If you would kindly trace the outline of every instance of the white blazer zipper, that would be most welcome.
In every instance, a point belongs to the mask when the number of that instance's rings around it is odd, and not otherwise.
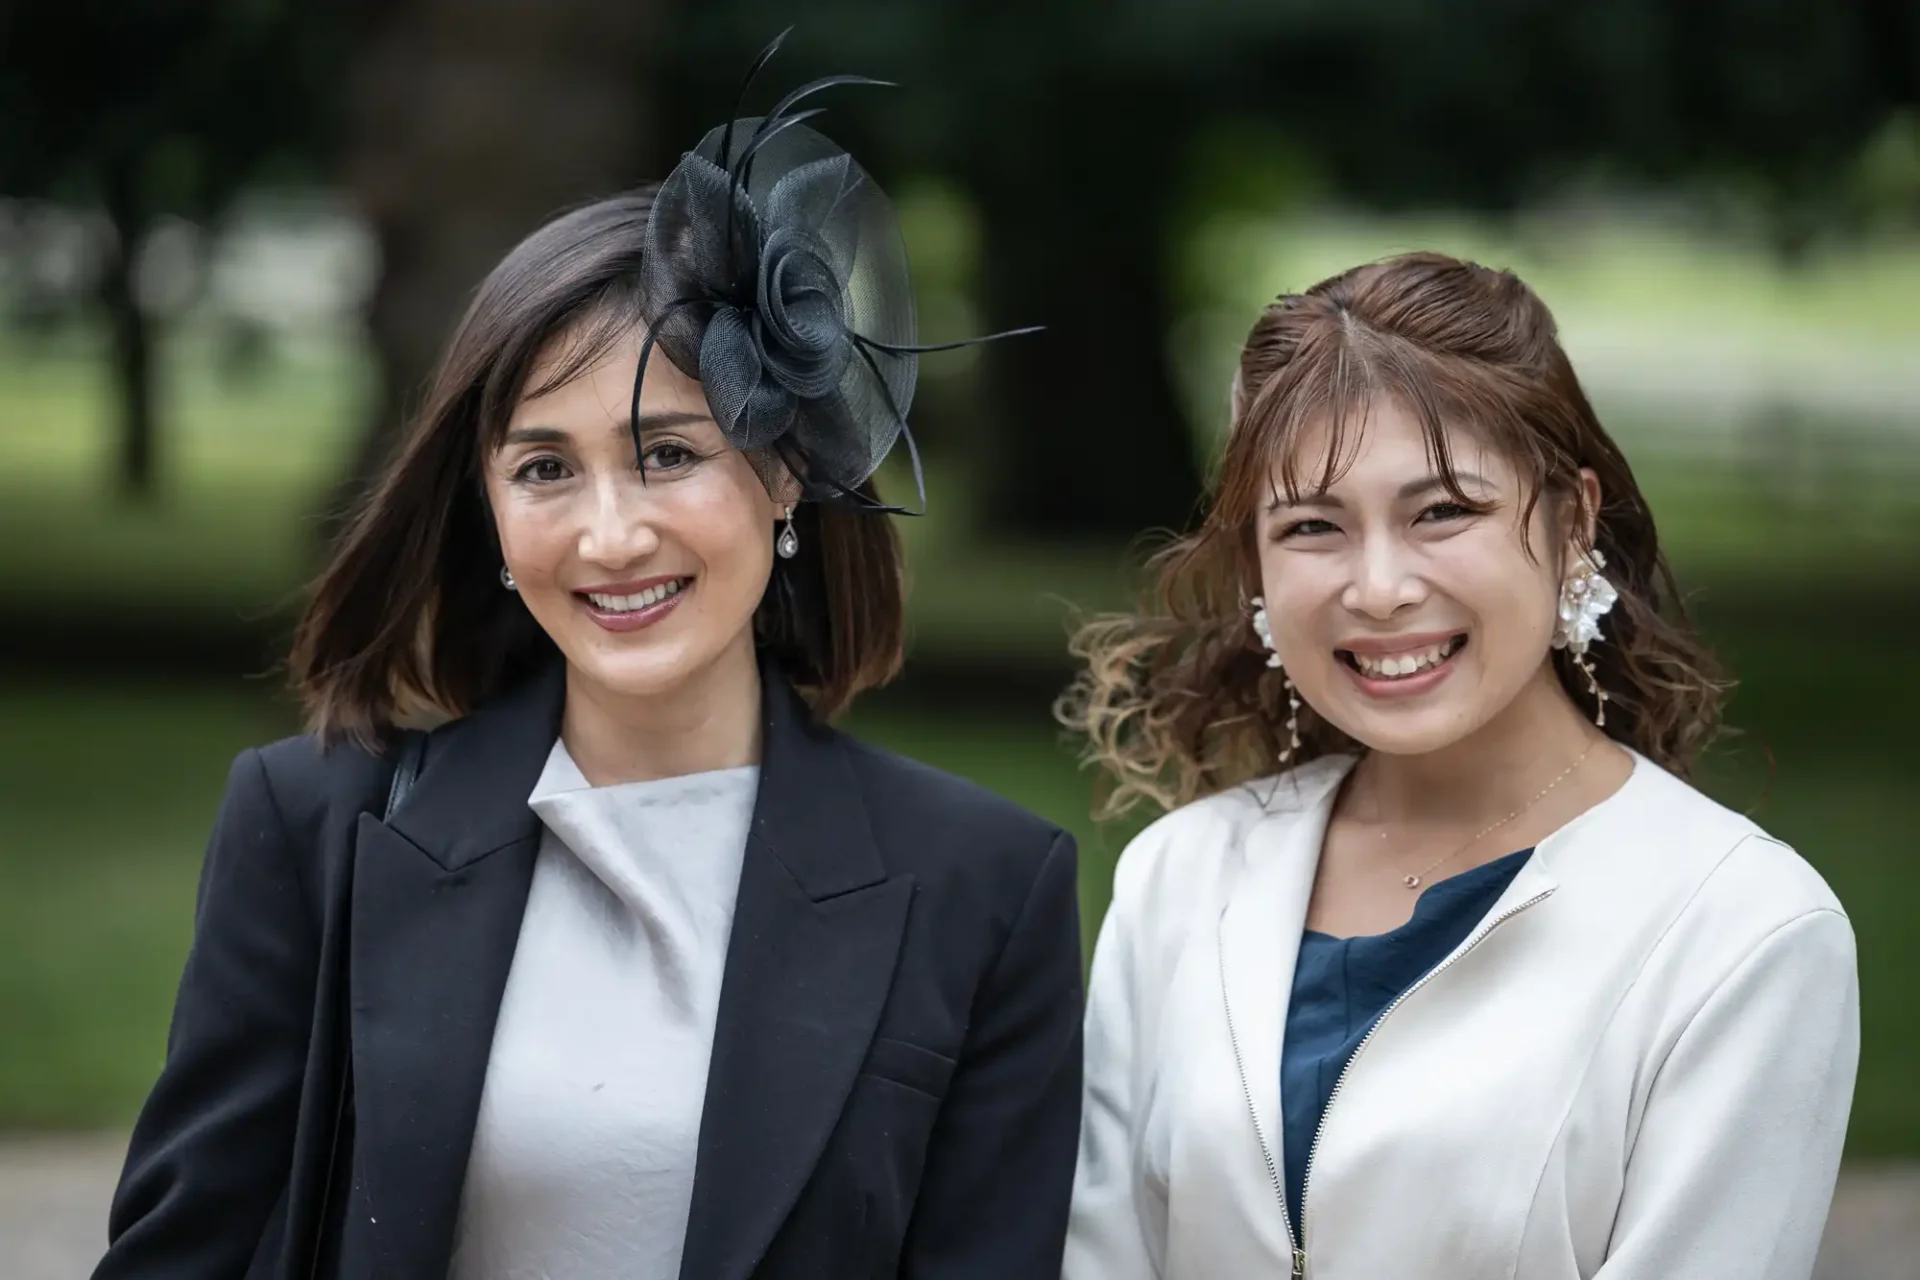
[[[1466,942],[1396,997],[1381,1011],[1337,1076],[1311,1143],[1303,1178],[1302,1211],[1304,1217],[1311,1182],[1311,1175],[1329,1111],[1339,1096],[1350,1071],[1385,1020],[1412,995],[1475,948],[1501,924],[1553,894],[1550,887],[1483,923]],[[1221,991],[1229,1038],[1247,1109],[1269,1178],[1278,1202],[1282,1220],[1292,1252],[1291,1277],[1301,1280],[1308,1275],[1308,1256],[1303,1246],[1303,1233],[1297,1231],[1288,1210],[1284,1184],[1279,1167],[1258,1116],[1235,1027],[1226,980],[1224,947],[1215,945],[1219,961]]]

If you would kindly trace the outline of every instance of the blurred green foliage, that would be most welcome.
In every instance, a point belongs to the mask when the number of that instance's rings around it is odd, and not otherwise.
[[[1192,212],[1264,195],[1271,207],[1324,190],[1377,207],[1513,210],[1565,190],[1656,183],[1684,189],[1798,257],[1833,228],[1914,222],[1914,112],[1920,108],[1920,10],[1885,0],[1822,3],[1511,0],[1167,0],[1008,2],[825,0],[809,6],[771,81],[856,69],[911,86],[882,107],[834,109],[830,127],[888,184],[927,179],[952,185],[976,209],[982,251],[969,282],[990,328],[1046,323],[1047,338],[988,351],[969,449],[1004,474],[980,499],[1002,525],[1048,536],[1108,535],[1185,518],[1201,484],[1179,421],[1164,325],[1174,291],[1167,271]],[[756,48],[794,19],[793,5],[762,0],[529,0],[494,4],[481,22],[458,0],[400,0],[329,7],[281,0],[73,0],[0,7],[0,196],[45,198],[102,211],[113,230],[91,300],[113,318],[121,424],[117,469],[130,495],[151,493],[168,438],[152,373],[156,310],[135,279],[142,242],[168,216],[215,230],[249,187],[292,174],[341,187],[378,239],[384,272],[367,312],[375,347],[373,394],[346,470],[362,475],[378,457],[474,281],[545,210],[659,173],[733,104],[740,71]],[[1057,370],[1105,366],[1100,379],[1062,380]]]

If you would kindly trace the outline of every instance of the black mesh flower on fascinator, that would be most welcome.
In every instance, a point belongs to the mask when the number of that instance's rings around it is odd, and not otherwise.
[[[641,296],[652,323],[643,343],[633,391],[632,424],[638,447],[640,395],[649,357],[656,344],[680,370],[700,380],[715,419],[729,443],[748,453],[769,485],[782,467],[795,477],[806,500],[844,502],[889,512],[858,492],[900,438],[906,440],[923,509],[926,500],[920,462],[906,419],[915,388],[918,355],[1037,330],[1025,329],[937,346],[916,346],[915,310],[904,243],[891,202],[852,156],[804,123],[822,110],[794,108],[822,90],[845,85],[887,85],[884,81],[841,74],[790,91],[763,117],[736,118],[714,129],[674,167],[655,197],[642,254]],[[741,86],[740,98],[787,37],[784,32],[754,61]]]

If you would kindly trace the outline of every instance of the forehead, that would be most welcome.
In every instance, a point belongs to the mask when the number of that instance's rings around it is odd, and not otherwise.
[[[513,420],[563,413],[613,417],[625,423],[631,415],[633,393],[645,331],[637,325],[618,333],[566,331],[550,340],[535,359],[512,415]],[[677,368],[657,346],[648,353],[641,395],[641,414],[675,411],[705,412],[706,402],[700,384]]]

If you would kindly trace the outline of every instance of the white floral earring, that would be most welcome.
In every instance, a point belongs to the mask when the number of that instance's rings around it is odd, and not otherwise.
[[[1589,646],[1602,638],[1598,620],[1612,609],[1618,598],[1617,590],[1600,572],[1607,562],[1597,547],[1578,556],[1572,571],[1562,584],[1558,604],[1556,625],[1552,643],[1553,648],[1566,650],[1574,663],[1585,676],[1596,703],[1595,725],[1604,727],[1606,704],[1610,696],[1599,685],[1591,662],[1586,656]]]
[[[1272,638],[1270,622],[1263,597],[1255,596],[1249,602],[1252,608],[1251,624],[1262,646],[1269,654],[1266,665],[1271,669],[1281,670],[1289,704],[1289,718],[1287,724],[1289,745],[1278,754],[1279,762],[1284,765],[1289,763],[1301,746],[1299,731],[1299,714],[1301,702],[1291,678],[1285,672]]]

